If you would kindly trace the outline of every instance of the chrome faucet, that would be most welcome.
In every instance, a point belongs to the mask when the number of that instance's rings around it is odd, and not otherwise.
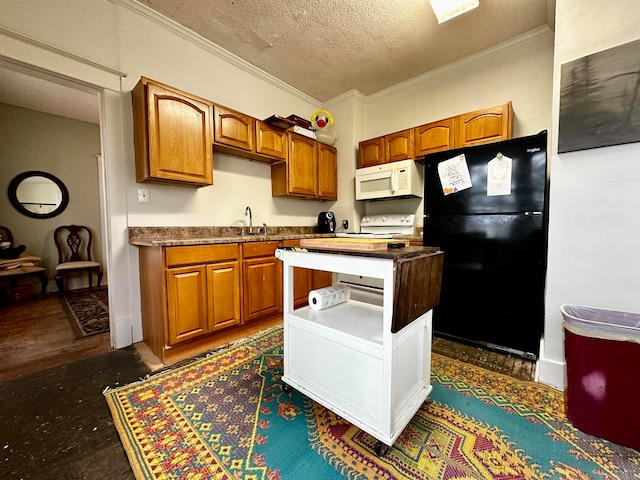
[[[248,215],[249,217],[249,233],[252,234],[252,214],[251,210],[249,206],[247,206],[245,210],[245,215]]]

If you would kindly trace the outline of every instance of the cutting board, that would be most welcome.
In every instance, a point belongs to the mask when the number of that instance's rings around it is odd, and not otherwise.
[[[379,251],[388,249],[388,244],[391,243],[396,245],[401,244],[405,247],[410,243],[406,240],[386,239],[382,239],[344,238],[317,238],[313,239],[300,239],[300,247],[308,247],[329,249],[357,251]]]

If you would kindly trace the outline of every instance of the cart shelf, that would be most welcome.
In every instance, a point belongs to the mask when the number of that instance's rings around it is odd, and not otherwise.
[[[284,368],[283,381],[368,433],[386,445],[392,445],[431,392],[430,375],[432,324],[432,309],[438,302],[442,264],[442,251],[428,247],[410,247],[390,253],[360,255],[356,252],[297,251],[280,249],[275,254],[283,262],[284,300]],[[293,307],[293,267],[300,267],[361,275],[383,279],[383,306],[377,306],[353,300],[321,310]]]

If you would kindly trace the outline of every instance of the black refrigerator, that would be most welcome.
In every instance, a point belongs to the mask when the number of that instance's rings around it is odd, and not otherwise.
[[[425,180],[423,245],[439,247],[445,252],[440,303],[434,310],[433,321],[434,333],[439,336],[531,359],[538,359],[540,340],[543,332],[545,279],[546,271],[548,175],[547,168],[547,131],[535,135],[431,154],[425,157]]]

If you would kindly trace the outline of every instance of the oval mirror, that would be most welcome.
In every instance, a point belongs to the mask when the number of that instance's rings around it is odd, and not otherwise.
[[[9,200],[16,210],[25,215],[34,218],[51,218],[56,216],[63,212],[68,205],[69,197],[68,191],[63,182],[53,175],[45,172],[37,171],[28,171],[18,175],[10,182],[8,190]]]

